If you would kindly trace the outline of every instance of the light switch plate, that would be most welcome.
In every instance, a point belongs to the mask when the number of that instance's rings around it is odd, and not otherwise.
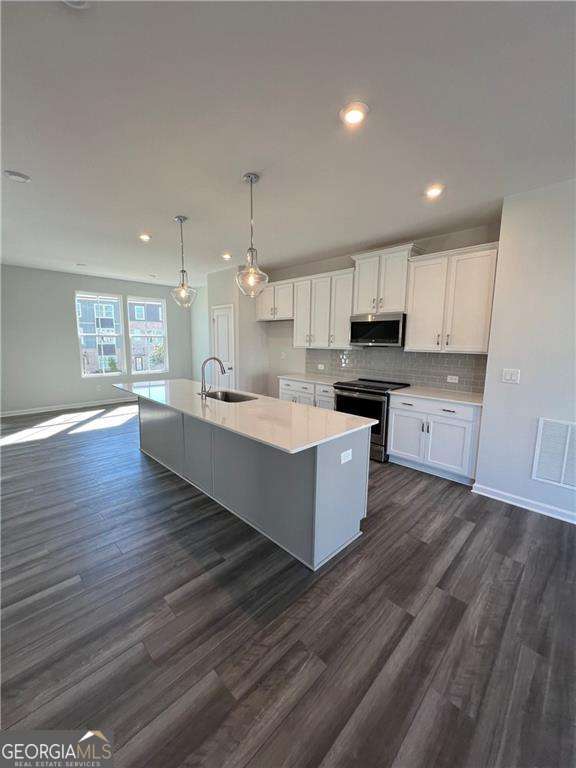
[[[325,369],[325,365],[322,363],[318,363],[317,366],[318,370],[323,370]]]
[[[501,380],[505,383],[519,384],[520,380],[520,369],[504,368],[502,370],[502,376]]]
[[[453,384],[459,383],[459,377],[454,375],[448,375],[446,379],[447,381],[447,383],[455,383]]]
[[[341,464],[347,463],[348,462],[352,460],[352,449],[348,449],[348,450],[341,453]]]

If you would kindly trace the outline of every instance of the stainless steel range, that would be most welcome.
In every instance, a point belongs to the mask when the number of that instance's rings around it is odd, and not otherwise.
[[[409,384],[372,379],[361,378],[356,380],[339,382],[334,383],[335,395],[335,410],[342,412],[358,415],[378,420],[378,424],[371,427],[371,443],[370,458],[382,462],[388,462],[387,443],[388,413],[389,405],[389,392],[409,386]]]

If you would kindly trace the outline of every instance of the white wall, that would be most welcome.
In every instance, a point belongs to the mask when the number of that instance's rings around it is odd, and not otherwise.
[[[2,269],[2,413],[71,405],[75,406],[123,397],[112,385],[116,382],[143,379],[137,376],[82,378],[76,323],[75,291],[96,292],[165,299],[167,308],[169,373],[158,375],[145,374],[144,378],[191,377],[191,328],[189,310],[180,309],[169,296],[169,287],[5,265]]]
[[[267,337],[262,323],[256,322],[256,301],[243,295],[238,288],[235,279],[237,268],[231,268],[208,274],[207,279],[208,303],[208,315],[212,307],[231,304],[234,308],[236,369],[236,387],[259,394],[268,394],[268,373],[269,367]],[[213,329],[209,328],[210,337]]]
[[[209,327],[208,312],[208,292],[207,287],[199,287],[197,296],[191,308],[192,361],[192,378],[195,380],[200,380],[201,374],[201,366],[203,361],[210,353]]]
[[[575,182],[569,181],[507,198],[503,208],[498,262],[476,484],[474,489],[505,498],[521,506],[553,513],[557,510],[575,511],[575,496],[572,490],[531,479],[538,417],[575,421],[576,416],[575,345],[575,294],[576,262],[574,216],[575,212]],[[521,369],[520,385],[501,383],[501,374],[504,367]]]

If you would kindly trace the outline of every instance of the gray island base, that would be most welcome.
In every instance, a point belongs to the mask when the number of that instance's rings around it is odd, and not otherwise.
[[[291,452],[214,423],[215,407],[210,402],[210,415],[200,418],[144,396],[138,390],[139,385],[124,385],[120,387],[138,395],[141,450],[229,510],[314,571],[361,535],[360,524],[366,513],[371,421],[340,436],[332,436],[316,445]],[[312,407],[291,403],[284,403],[292,409],[312,409]],[[228,403],[217,403],[217,413],[221,413]],[[297,426],[301,426],[303,415],[297,412]],[[246,402],[233,406],[249,408],[252,403]],[[282,401],[254,396],[278,404]]]

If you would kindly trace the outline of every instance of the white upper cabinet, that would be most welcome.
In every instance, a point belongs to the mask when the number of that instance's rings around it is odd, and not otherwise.
[[[294,324],[293,347],[305,347],[309,346],[310,332],[311,302],[311,280],[294,282]]]
[[[354,301],[353,314],[366,314],[375,312],[377,305],[378,279],[379,273],[380,257],[378,253],[377,255],[360,258],[356,261],[354,277]]]
[[[269,284],[256,299],[256,317],[258,321],[267,320],[277,320],[292,319],[293,315],[293,283]]]
[[[293,346],[298,347],[333,348],[345,348],[349,346],[350,320],[352,305],[353,270],[349,269],[331,273],[312,276],[308,279],[294,281],[294,337]]]
[[[448,263],[445,257],[417,259],[409,263],[409,281],[407,307],[407,324],[405,344],[405,350],[434,351],[440,351],[442,344],[444,309]]]
[[[330,319],[330,325],[329,346],[337,348],[348,348],[350,340],[350,318],[352,309],[353,287],[353,283],[354,275],[350,271],[349,273],[336,275],[331,278]]]
[[[406,304],[406,287],[408,263],[408,258],[421,252],[411,243],[403,245],[385,249],[351,256],[355,262],[353,314],[361,314],[395,312],[404,312]]]
[[[274,286],[275,294],[275,300],[274,309],[275,307],[274,319],[277,320],[293,319],[293,283],[287,283]]]
[[[445,351],[459,353],[486,353],[488,346],[496,263],[496,249],[488,249],[476,252],[456,254],[449,259],[445,325],[443,342]]]
[[[330,326],[330,309],[331,277],[325,277],[315,278],[311,280],[311,315],[309,347],[327,348],[329,346]]]
[[[406,351],[432,351],[452,353],[486,353],[488,348],[497,252],[497,244],[490,244],[409,259],[408,269]]]

